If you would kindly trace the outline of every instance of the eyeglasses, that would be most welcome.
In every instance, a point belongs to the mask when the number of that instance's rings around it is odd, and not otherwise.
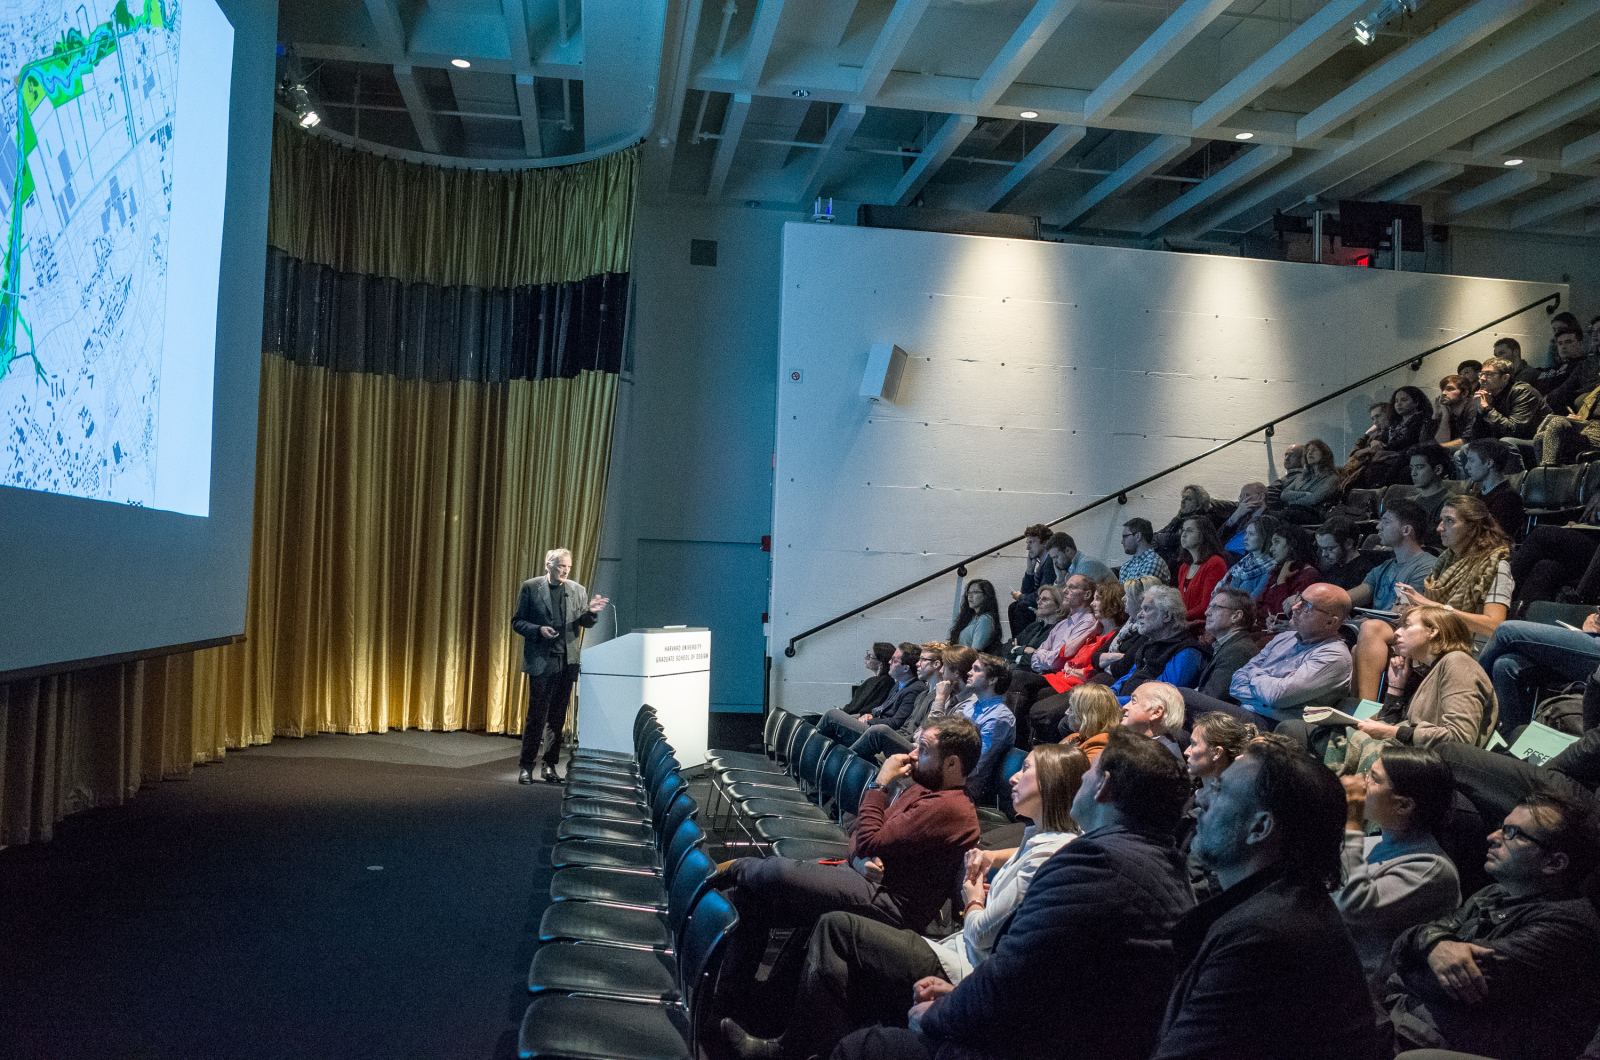
[[[1503,824],[1500,829],[1503,838],[1508,842],[1520,839],[1525,840],[1542,849],[1546,849],[1546,842],[1528,831],[1512,824]]]
[[[1296,601],[1289,609],[1291,614],[1299,613],[1305,611],[1311,611],[1326,615],[1330,617],[1335,617],[1334,613],[1321,609],[1309,604],[1302,599]]]

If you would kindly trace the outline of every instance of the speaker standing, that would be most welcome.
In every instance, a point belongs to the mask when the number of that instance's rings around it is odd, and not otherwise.
[[[608,600],[597,594],[589,600],[585,587],[569,578],[573,557],[565,547],[549,550],[545,562],[547,574],[527,580],[521,587],[517,609],[512,619],[512,629],[524,638],[522,671],[529,676],[529,702],[522,740],[519,783],[531,783],[534,763],[544,744],[542,780],[557,784],[561,779],[556,769],[571,691],[580,671],[580,631],[595,625]]]

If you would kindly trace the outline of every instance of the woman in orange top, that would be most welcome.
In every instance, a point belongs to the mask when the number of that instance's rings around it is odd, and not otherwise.
[[[1124,591],[1120,582],[1112,579],[1097,583],[1091,606],[1093,615],[1099,622],[1098,632],[1087,641],[1074,655],[1067,659],[1059,673],[1047,675],[1047,679],[1058,692],[1065,692],[1081,684],[1094,673],[1093,658],[1106,647],[1127,620]]]
[[[1071,691],[1069,708],[1061,724],[1065,736],[1060,742],[1082,749],[1092,763],[1106,746],[1110,732],[1122,724],[1123,710],[1109,686],[1093,683],[1084,683]]]
[[[1180,534],[1180,547],[1184,558],[1178,571],[1177,586],[1184,600],[1188,620],[1192,623],[1203,621],[1212,593],[1227,572],[1227,564],[1223,554],[1224,549],[1214,526],[1208,518],[1194,517],[1185,520]]]

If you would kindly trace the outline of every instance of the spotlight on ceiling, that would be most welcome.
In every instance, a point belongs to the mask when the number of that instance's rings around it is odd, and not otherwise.
[[[320,124],[321,120],[310,101],[308,92],[302,82],[289,82],[286,86],[286,97],[297,118],[299,125],[303,128],[312,128]]]
[[[1382,26],[1394,18],[1404,13],[1414,14],[1422,0],[1382,0],[1378,7],[1362,19],[1353,24],[1355,38],[1361,45],[1370,45],[1375,41]]]
[[[1023,119],[1035,119],[1039,116],[1037,111],[1031,110],[1027,110],[1020,112],[1020,117]]]
[[[470,68],[471,63],[468,60],[460,58],[450,60],[452,66],[462,69]]]
[[[1252,139],[1254,136],[1254,132],[1241,132],[1234,135],[1236,140],[1244,141]]]
[[[810,94],[809,90],[802,88],[799,88],[792,90],[791,95],[796,98],[808,98]]]
[[[1508,167],[1513,167],[1522,165],[1525,160],[1521,158],[1512,158],[1505,160],[1504,165]]]

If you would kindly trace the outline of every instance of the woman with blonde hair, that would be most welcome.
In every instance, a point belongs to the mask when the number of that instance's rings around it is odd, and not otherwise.
[[[1081,749],[1091,763],[1097,758],[1108,742],[1110,731],[1122,724],[1123,710],[1115,694],[1108,686],[1095,683],[1084,683],[1071,691],[1068,709],[1060,724],[1061,744]]]
[[[1397,605],[1402,611],[1435,603],[1457,614],[1471,636],[1474,649],[1478,649],[1507,617],[1514,589],[1509,563],[1510,543],[1480,497],[1465,495],[1453,498],[1442,507],[1438,530],[1445,548],[1421,587],[1396,585]],[[1389,664],[1396,631],[1381,619],[1363,622],[1353,656],[1355,694],[1362,699],[1377,701],[1381,677]]]

